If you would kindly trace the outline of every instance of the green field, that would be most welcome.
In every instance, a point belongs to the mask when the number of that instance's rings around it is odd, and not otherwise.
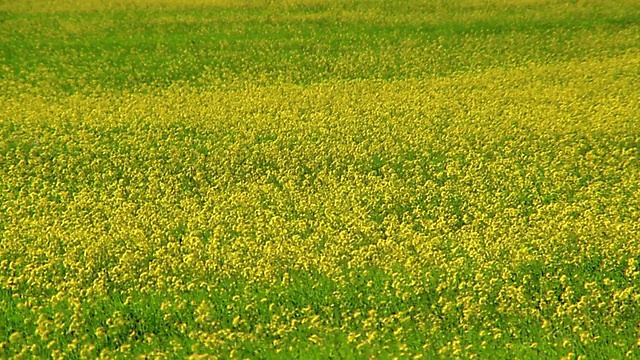
[[[0,358],[289,358],[318,359],[404,358],[608,359],[640,356],[640,0],[566,0],[254,0],[23,0],[0,0]]]

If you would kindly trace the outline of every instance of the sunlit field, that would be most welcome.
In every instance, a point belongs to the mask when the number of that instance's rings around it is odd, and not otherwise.
[[[640,356],[640,1],[607,1],[517,0],[284,0],[280,1],[94,0],[0,0],[0,358],[113,358],[386,359],[437,358],[604,359]]]

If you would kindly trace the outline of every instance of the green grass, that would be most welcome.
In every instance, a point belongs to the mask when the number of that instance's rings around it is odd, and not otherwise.
[[[630,1],[611,5],[595,6],[591,9],[569,4],[492,7],[436,6],[421,1],[414,4],[353,2],[284,8],[274,7],[176,9],[168,12],[152,8],[148,10],[70,12],[37,14],[4,12],[0,26],[2,79],[16,81],[41,88],[51,88],[70,93],[95,91],[95,88],[127,90],[168,85],[177,81],[186,81],[193,85],[209,83],[211,79],[229,82],[240,79],[270,83],[286,82],[304,84],[335,79],[402,79],[436,75],[445,76],[453,73],[497,67],[510,67],[616,56],[637,48],[637,38],[640,15],[637,4]],[[589,38],[608,35],[610,41],[593,43]]]

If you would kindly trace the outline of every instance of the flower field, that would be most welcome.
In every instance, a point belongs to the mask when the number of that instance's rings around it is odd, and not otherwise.
[[[445,0],[288,0],[276,1],[176,0],[0,1],[0,358],[282,358],[327,359],[536,358],[599,359],[640,357],[640,7],[639,1]]]

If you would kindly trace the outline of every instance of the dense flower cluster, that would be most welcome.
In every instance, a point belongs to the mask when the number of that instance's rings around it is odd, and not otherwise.
[[[253,358],[288,357],[529,357],[640,356],[640,89],[640,54],[636,48],[620,53],[555,62],[486,67],[439,76],[418,76],[392,80],[334,78],[308,84],[266,80],[228,81],[211,72],[194,81],[176,81],[171,86],[58,94],[53,96],[23,80],[5,78],[0,99],[0,356],[107,358],[136,355]],[[609,36],[600,34],[595,39],[605,43]]]

